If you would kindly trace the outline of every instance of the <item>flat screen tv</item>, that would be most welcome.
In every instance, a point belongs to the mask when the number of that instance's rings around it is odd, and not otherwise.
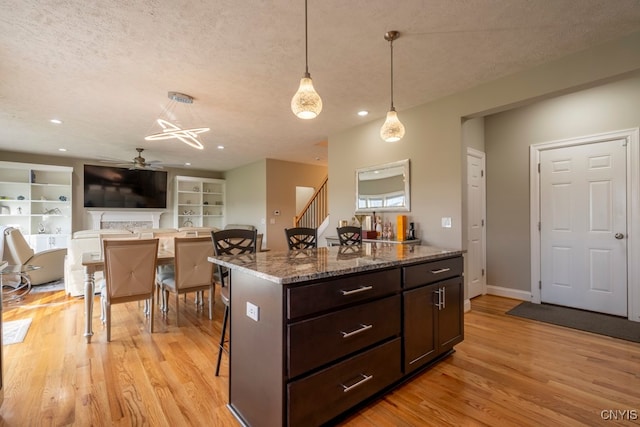
[[[84,165],[84,207],[89,208],[167,208],[167,172],[163,171],[132,169],[104,166]]]

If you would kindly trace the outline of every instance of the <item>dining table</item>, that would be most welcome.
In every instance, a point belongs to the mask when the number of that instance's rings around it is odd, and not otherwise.
[[[104,270],[104,259],[100,252],[86,252],[82,254],[82,263],[85,275],[84,288],[85,310],[85,331],[84,335],[86,339],[87,343],[91,343],[91,339],[93,335],[92,325],[95,290],[95,272]],[[174,263],[175,257],[174,252],[165,249],[159,249],[157,257],[156,266],[165,265],[170,265]]]

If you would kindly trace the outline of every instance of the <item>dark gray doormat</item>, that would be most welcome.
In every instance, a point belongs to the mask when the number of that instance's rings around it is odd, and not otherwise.
[[[544,322],[585,331],[598,334],[635,342],[640,342],[640,322],[633,322],[621,317],[548,304],[536,304],[528,302],[523,302],[506,313],[511,315]]]

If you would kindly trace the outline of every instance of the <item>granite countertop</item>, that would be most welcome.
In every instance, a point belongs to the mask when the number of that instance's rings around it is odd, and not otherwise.
[[[210,262],[247,273],[280,284],[288,284],[386,268],[462,255],[463,251],[446,249],[428,246],[406,245],[386,245],[363,243],[362,245],[325,247],[304,250],[259,252],[255,254],[213,257],[208,258]]]

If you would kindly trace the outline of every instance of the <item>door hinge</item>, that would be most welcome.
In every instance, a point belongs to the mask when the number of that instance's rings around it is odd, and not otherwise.
[[[484,226],[485,224],[485,220],[483,218],[481,221],[481,226],[485,227]]]
[[[481,170],[481,177],[484,177],[484,170]]]
[[[543,282],[539,281],[539,289],[541,289],[542,283]]]
[[[538,230],[541,231],[541,222],[538,222]]]
[[[541,169],[541,165],[539,162],[537,165],[538,173],[540,173]]]
[[[485,274],[485,269],[482,269],[481,271],[481,275],[484,276]]]

